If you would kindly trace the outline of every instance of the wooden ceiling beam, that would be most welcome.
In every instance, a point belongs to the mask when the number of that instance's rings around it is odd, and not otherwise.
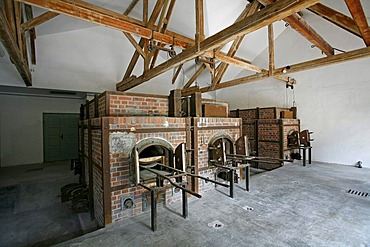
[[[29,20],[26,22],[22,23],[21,27],[23,32],[32,29],[41,24],[59,15],[59,13],[51,12],[52,11],[48,11],[34,18]]]
[[[345,0],[345,1],[350,12],[359,30],[366,45],[366,46],[370,46],[370,29],[368,25],[367,19],[362,6],[360,0]]]
[[[147,25],[148,21],[149,10],[148,9],[148,0],[143,0],[143,21],[145,26]]]
[[[200,42],[204,40],[205,39],[204,24],[204,4],[203,0],[195,0],[195,4],[196,22],[196,29],[195,40],[198,47],[200,46]]]
[[[330,55],[334,55],[334,49],[310,26],[309,25],[299,14],[295,13],[294,14],[285,18],[284,17],[284,21],[288,22],[293,29],[294,29],[318,48],[327,55],[330,56]],[[273,0],[257,0],[260,2],[265,5],[267,5],[271,4],[275,1]]]
[[[136,41],[130,33],[127,33],[123,32],[123,33],[134,47],[139,54],[144,58],[146,57],[146,55],[143,50],[142,48]]]
[[[0,10],[0,38],[2,43],[4,47],[7,51],[11,60],[15,66],[22,78],[26,86],[32,86],[32,76],[26,61],[22,60],[21,54],[20,53],[21,49],[18,47],[17,42],[15,38],[15,36],[1,8]]]
[[[15,21],[16,25],[16,35],[18,47],[20,55],[20,59],[27,64],[28,64],[27,58],[26,60],[25,57],[23,46],[26,44],[24,42],[23,44],[22,34],[20,26],[22,22],[23,13],[23,9],[20,2],[14,2]]]
[[[125,91],[137,86],[177,66],[205,53],[205,52],[216,48],[233,40],[239,36],[248,34],[274,22],[280,20],[297,12],[303,9],[305,9],[319,2],[321,0],[280,0],[276,2],[234,24],[211,36],[200,43],[200,50],[198,47],[194,46],[182,52],[176,56],[161,64],[136,79],[129,82],[130,83],[120,82],[116,85],[117,91]]]
[[[290,26],[312,43],[324,53],[328,56],[334,55],[334,51],[333,47],[322,38],[303,18],[296,13],[297,14],[295,14],[284,19],[285,20],[290,24]]]
[[[317,4],[312,6],[307,9],[319,16],[330,22],[359,37],[362,38],[361,34],[354,20],[351,18],[343,14],[324,5],[320,3]]]
[[[137,4],[139,1],[140,0],[133,0],[129,6],[127,8],[124,13],[124,15],[129,15],[133,9]]]
[[[250,71],[257,72],[259,73],[260,72],[264,70],[264,69],[249,63],[243,60],[241,60],[237,58],[228,56],[220,52],[216,52],[215,54],[214,52],[214,58],[217,60],[227,64],[236,66]]]
[[[183,89],[189,88],[193,83],[201,74],[206,68],[206,65],[203,63],[198,69],[194,75],[190,78],[188,82],[184,85]]]
[[[77,0],[51,0],[47,1],[41,0],[16,0],[16,1],[32,5],[62,14],[89,22],[126,32],[148,39],[152,39],[159,42],[167,44],[172,44],[185,50],[189,45],[187,42],[165,33],[164,34],[154,31],[150,28],[144,27],[143,22],[117,13],[91,4]]]
[[[30,48],[31,59],[31,63],[34,65],[36,65],[36,48],[35,46],[36,32],[35,28],[31,28],[33,29],[29,29]],[[33,13],[32,6],[28,5],[25,5],[25,12],[27,20],[29,20],[33,19]],[[24,31],[21,32],[24,33]]]
[[[226,88],[244,84],[254,82],[265,79],[269,77],[268,72],[269,71],[263,71],[263,72],[252,75],[251,75],[244,77],[235,79],[221,83],[218,84],[213,87],[209,86],[198,89],[201,93],[204,93],[212,91]],[[188,89],[183,89],[181,94],[185,96],[188,95],[195,90],[194,88],[190,88]]]
[[[309,61],[292,65],[287,66],[275,69],[274,74],[275,75],[281,75],[283,74],[283,70],[286,69],[287,73],[294,73],[302,71],[321,67],[331,65],[348,61],[370,57],[370,47],[366,47],[366,48],[359,49],[352,51],[339,54],[333,56],[316,59]]]
[[[182,63],[180,66],[179,65],[176,71],[173,76],[172,80],[172,84],[174,84],[176,82],[177,78],[180,73],[181,69],[182,71],[183,65]]]
[[[273,24],[270,24],[268,27],[268,39],[269,57],[269,76],[272,76],[275,68],[275,61],[274,44],[274,35]]]
[[[259,10],[262,5],[257,1],[255,1],[251,4],[247,5],[243,12],[239,16],[236,22],[241,20],[248,16],[252,15],[253,14]],[[221,63],[217,68],[217,74],[212,83],[212,87],[213,86],[219,83],[226,72],[228,68],[229,64],[225,63]],[[240,36],[235,39],[230,47],[228,53],[226,54],[230,57],[234,57],[237,51],[243,40],[244,36]],[[219,51],[221,50],[221,46],[218,50]]]
[[[158,31],[159,29],[159,32],[164,33],[166,30],[168,26],[169,21],[173,12],[174,7],[176,2],[176,0],[171,0],[170,3],[169,2],[169,1],[167,2],[162,10],[162,13],[164,13],[166,9],[167,11],[166,15],[163,15],[163,17],[160,17],[157,28]],[[151,66],[151,68],[154,68],[157,58],[159,54],[159,50],[155,50],[153,56]],[[162,44],[160,42],[158,45],[162,46]],[[165,6],[168,5],[169,4],[169,6]]]
[[[148,27],[152,27],[153,29],[154,24],[157,19],[159,15],[164,2],[164,0],[157,0],[157,1],[152,12],[147,24],[145,25]],[[139,54],[137,51],[135,51],[126,70],[125,74],[122,80],[122,81],[126,81],[131,75],[131,74],[135,67],[140,55]],[[147,43],[145,39],[141,38],[139,42],[139,46],[143,48],[145,47],[143,46],[148,44]]]
[[[12,0],[3,0],[3,7],[2,7],[4,12],[6,16],[6,19],[8,23],[10,28],[10,32],[14,35],[14,38],[16,38],[16,28],[14,5],[14,1]]]

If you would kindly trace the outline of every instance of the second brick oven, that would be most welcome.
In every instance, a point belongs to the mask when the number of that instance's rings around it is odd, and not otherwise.
[[[237,118],[219,117],[203,117],[198,113],[193,116],[177,117],[168,117],[169,102],[167,96],[136,94],[113,92],[105,92],[81,107],[80,136],[80,155],[83,161],[83,168],[84,180],[89,189],[90,210],[101,226],[141,213],[149,207],[150,196],[144,188],[137,184],[142,183],[149,187],[155,183],[155,177],[141,167],[151,167],[164,174],[169,171],[166,167],[171,167],[208,178],[214,178],[215,169],[208,165],[210,148],[223,139],[233,143],[241,136],[241,120]],[[201,194],[205,191],[213,188],[212,184],[193,177],[187,181],[190,190]],[[169,188],[156,199],[165,203],[170,203],[181,199],[181,193],[173,189]],[[208,104],[213,103],[208,100],[200,100]]]

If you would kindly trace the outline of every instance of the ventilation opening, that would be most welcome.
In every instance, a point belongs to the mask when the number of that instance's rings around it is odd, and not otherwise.
[[[350,189],[347,191],[347,193],[356,195],[364,197],[368,197],[369,195],[369,193],[367,192],[362,192]]]

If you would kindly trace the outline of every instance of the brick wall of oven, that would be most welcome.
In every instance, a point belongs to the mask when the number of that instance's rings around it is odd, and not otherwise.
[[[208,177],[214,180],[214,168],[212,169],[209,168],[208,159],[209,159],[208,148],[209,143],[212,137],[221,133],[224,133],[228,135],[232,138],[233,144],[241,135],[241,120],[238,118],[198,118],[197,125],[198,156],[198,172],[201,176]],[[199,180],[199,189],[200,193],[204,193],[204,192],[214,188],[214,183],[207,183],[203,180]]]
[[[148,192],[141,187],[137,187],[133,184],[132,177],[132,161],[130,152],[123,153],[110,153],[110,171],[111,179],[110,183],[112,190],[111,194],[112,206],[112,220],[116,221],[135,215],[142,213],[143,209],[143,198],[150,199],[150,197],[146,197]],[[130,133],[134,134],[136,143],[137,142],[146,138],[162,138],[171,143],[175,149],[180,144],[186,142],[186,133],[185,129],[186,125],[186,118],[154,117],[111,117],[109,120],[109,125],[110,133],[115,133],[119,132],[124,133]],[[134,200],[134,207],[130,209],[122,209],[122,199],[126,198],[130,198]],[[166,204],[178,199],[172,197],[172,189],[169,189],[166,193]],[[174,131],[169,132],[163,131],[164,128],[173,129]],[[150,129],[151,132],[143,133],[143,129]],[[180,197],[182,193],[178,193]]]
[[[107,91],[98,96],[98,109],[99,117],[110,116],[118,117],[119,116],[167,116],[168,112],[168,97],[159,95],[135,94],[129,93],[115,92],[111,92]],[[92,104],[93,100],[89,102]]]

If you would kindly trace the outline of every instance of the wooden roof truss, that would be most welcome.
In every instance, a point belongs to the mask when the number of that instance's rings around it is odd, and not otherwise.
[[[204,31],[204,5],[203,0],[195,0],[195,10],[196,22],[195,39],[184,36],[167,29],[174,8],[177,0],[157,0],[151,14],[148,10],[148,0],[143,0],[142,20],[136,19],[129,16],[132,10],[140,0],[133,0],[122,14],[79,0],[3,0],[0,11],[0,38],[12,61],[27,86],[32,86],[32,80],[29,64],[36,64],[35,40],[36,36],[35,27],[61,14],[122,31],[124,35],[134,47],[135,51],[127,68],[122,80],[116,86],[118,91],[125,91],[137,86],[171,69],[176,69],[171,83],[175,83],[184,63],[194,59],[202,64],[183,87],[182,92],[185,96],[196,91],[207,92],[272,77],[290,84],[296,83],[294,79],[286,76],[285,73],[292,73],[308,69],[370,56],[370,29],[363,9],[360,0],[344,0],[351,14],[351,18],[320,3],[320,0],[258,0],[250,1],[234,23],[230,26],[207,38]],[[295,30],[321,51],[326,57],[302,63],[276,68],[274,60],[275,55],[274,46],[273,23],[280,20],[284,20]],[[366,47],[358,50],[335,54],[333,47],[309,25],[299,13],[302,9],[307,9],[312,12],[358,37],[362,38]],[[252,64],[247,59],[238,57],[236,53],[246,35],[268,25],[269,68],[262,68]],[[228,81],[221,81],[230,65],[254,72],[249,76]],[[200,88],[192,85],[205,70],[209,70],[211,79],[210,86]],[[137,76],[132,74],[140,56],[144,62],[144,68],[141,76]],[[169,55],[167,61],[157,65],[157,59],[160,51],[166,51]],[[49,10],[37,17],[33,16],[31,5]],[[227,52],[222,52],[222,48],[229,42],[233,42]],[[25,32],[29,32],[29,42],[26,41]],[[138,42],[133,36],[141,37]],[[175,50],[182,50],[176,54]]]

